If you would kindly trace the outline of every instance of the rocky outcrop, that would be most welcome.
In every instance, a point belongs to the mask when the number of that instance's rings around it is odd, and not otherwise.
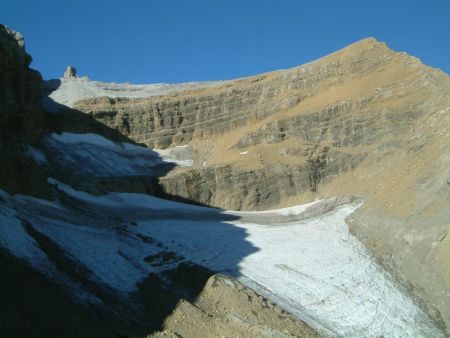
[[[29,68],[32,59],[25,51],[24,39],[20,33],[15,32],[4,26],[0,25],[0,101],[1,135],[3,139],[13,138],[19,141],[34,141],[42,133],[43,125],[43,113],[39,110],[41,78],[39,73]]]
[[[354,156],[341,152],[330,153],[328,148],[323,148],[309,155],[308,161],[301,165],[291,165],[279,162],[267,165],[263,168],[242,170],[231,165],[220,165],[202,168],[176,170],[163,177],[159,177],[159,183],[166,196],[176,200],[191,201],[203,204],[217,206],[230,210],[264,210],[279,205],[281,201],[301,195],[299,194],[316,192],[320,183],[329,181],[338,174],[356,167],[359,162],[363,160],[366,154],[362,154]]]
[[[40,108],[41,77],[39,73],[29,68],[32,59],[25,51],[24,39],[20,33],[15,32],[0,24],[0,150],[0,160],[2,167],[0,174],[0,188],[13,192],[30,192],[36,189],[36,182],[31,174],[33,163],[24,153],[25,145],[35,142],[44,130],[44,115]]]
[[[154,333],[146,338],[169,337],[178,337],[195,338],[200,336],[207,337],[262,337],[266,336],[273,337],[321,337],[321,335],[310,329],[306,324],[291,316],[276,305],[260,296],[237,281],[223,275],[215,275],[210,277],[200,295],[193,304],[184,300],[180,301],[171,315],[165,320],[162,330]],[[199,334],[199,328],[195,323],[201,323],[201,334]]]
[[[76,68],[75,68],[71,65],[69,65],[64,73],[63,77],[66,78],[76,78],[77,76]]]

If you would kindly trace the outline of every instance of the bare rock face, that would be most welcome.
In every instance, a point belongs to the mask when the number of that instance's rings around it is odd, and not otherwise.
[[[15,32],[0,24],[0,150],[0,162],[2,166],[0,173],[0,188],[13,192],[26,191],[35,185],[29,172],[30,167],[34,164],[24,155],[24,145],[35,142],[44,130],[44,115],[39,106],[40,96],[41,77],[39,73],[29,68],[32,59],[25,51],[24,39],[20,33]]]
[[[151,334],[146,338],[179,337],[193,338],[202,337],[300,337],[309,338],[323,336],[310,329],[307,325],[287,313],[277,306],[257,294],[237,281],[223,275],[214,275],[209,279],[201,293],[193,304],[182,299],[173,312],[164,322],[162,330]]]
[[[285,71],[276,72],[239,80],[217,87],[143,99],[111,98],[96,98],[77,102],[75,107],[138,142],[159,148],[189,143],[197,155],[198,167],[189,172],[175,172],[161,181],[169,194],[220,207],[244,209],[262,209],[274,206],[299,193],[317,192],[321,183],[354,168],[376,148],[400,147],[401,132],[406,131],[424,115],[430,105],[444,106],[445,89],[436,90],[434,81],[446,83],[446,76],[421,64],[418,60],[403,53],[396,53],[373,39],[367,39],[311,64]],[[247,184],[248,176],[257,181],[250,189]],[[260,193],[266,189],[271,193]],[[222,199],[221,193],[229,197]]]
[[[75,68],[71,65],[69,65],[64,73],[63,77],[66,78],[76,78],[77,76],[76,68]]]
[[[42,129],[38,128],[43,123],[39,121],[43,115],[36,112],[39,107],[41,78],[39,73],[29,68],[28,67],[32,59],[25,51],[24,40],[21,34],[13,31],[0,24],[0,80],[0,114],[2,134],[8,130],[17,137],[21,139],[35,139],[40,133]],[[20,129],[14,129],[14,127],[21,127],[25,127]]]
[[[101,97],[77,102],[75,107],[134,140],[152,147],[164,148],[176,145],[190,144],[195,162],[194,167],[176,169],[159,181],[167,195],[230,209],[265,209],[289,205],[319,197],[353,194],[364,198],[367,202],[349,221],[355,234],[365,242],[375,255],[417,298],[433,317],[450,333],[450,279],[449,256],[450,192],[448,183],[450,162],[450,78],[442,72],[423,65],[419,60],[404,53],[395,52],[373,39],[366,39],[312,63],[295,68],[232,81],[216,87],[175,93],[143,99]]]

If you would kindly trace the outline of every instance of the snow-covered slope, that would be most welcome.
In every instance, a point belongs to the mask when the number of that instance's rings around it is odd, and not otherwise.
[[[77,101],[96,97],[109,97],[114,98],[118,97],[135,98],[144,98],[152,96],[161,95],[182,91],[189,90],[201,89],[210,87],[225,83],[226,81],[193,82],[174,84],[146,84],[138,85],[126,83],[108,83],[90,80],[86,77],[77,78],[75,77],[70,77],[57,80],[52,80],[46,81],[45,86],[48,96],[44,101],[44,105],[48,111],[53,111],[57,110],[57,106],[55,106],[55,102],[72,108]]]
[[[88,274],[88,279],[104,289],[113,290],[124,297],[137,291],[138,286],[147,276],[174,269],[184,262],[192,262],[210,269],[235,276],[241,281],[279,304],[320,331],[336,336],[351,337],[440,337],[440,333],[429,319],[372,259],[366,250],[350,233],[345,221],[360,204],[346,200],[317,201],[304,206],[258,213],[242,213],[188,205],[162,200],[147,195],[120,193],[96,196],[81,192],[54,180],[50,180],[55,188],[56,201],[45,201],[21,195],[12,196],[2,193],[0,203],[0,244],[6,249],[52,277],[70,286],[71,291],[80,301],[101,305],[101,297],[70,276],[61,276],[43,248],[36,243],[34,232],[39,233],[63,250],[67,256]],[[35,230],[26,229],[24,222]]]
[[[430,319],[373,259],[362,244],[350,232],[345,221],[361,204],[348,197],[323,200],[288,208],[259,212],[236,212],[172,202],[144,194],[111,192],[103,195],[92,195],[51,178],[47,181],[53,186],[53,202],[24,195],[12,196],[0,191],[0,246],[66,287],[70,294],[78,301],[96,306],[111,306],[111,296],[127,300],[132,296],[135,303],[143,284],[152,275],[162,280],[186,263],[236,277],[243,283],[275,302],[317,330],[333,336],[352,337],[438,337],[443,336]],[[27,153],[41,166],[60,166],[65,171],[88,177],[123,177],[147,174],[157,166],[172,160],[186,166],[190,164],[186,149],[178,147],[159,152],[132,144],[113,142],[98,135],[62,133],[49,135],[42,143],[42,149],[28,147]]]
[[[114,142],[99,135],[95,134],[78,134],[65,132],[60,134],[53,133],[45,139],[44,145],[49,159],[51,160],[53,167],[60,167],[64,170],[87,175],[90,177],[114,177],[123,176],[154,175],[154,171],[159,167],[168,165],[186,167],[192,165],[192,161],[189,157],[189,151],[186,146],[182,147],[176,147],[163,150],[153,149],[128,143]],[[42,155],[38,157],[39,150],[31,148],[28,154],[38,163],[43,161]]]

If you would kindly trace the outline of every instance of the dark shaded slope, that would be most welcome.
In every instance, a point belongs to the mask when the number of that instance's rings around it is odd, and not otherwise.
[[[24,40],[20,33],[15,32],[0,24],[0,161],[1,165],[0,176],[0,187],[11,192],[24,192],[31,193],[43,190],[43,185],[31,174],[35,171],[34,164],[25,154],[25,144],[35,143],[45,129],[44,120],[44,113],[39,107],[40,97],[41,75],[28,67],[32,59],[25,51]]]

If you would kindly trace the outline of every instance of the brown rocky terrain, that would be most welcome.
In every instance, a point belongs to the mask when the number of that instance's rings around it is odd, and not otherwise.
[[[314,62],[298,67],[228,82],[214,87],[140,99],[99,97],[76,102],[75,108],[140,143],[159,148],[187,144],[195,162],[193,167],[176,169],[160,179],[161,188],[169,195],[227,209],[258,210],[290,205],[322,197],[350,194],[365,198],[366,204],[352,217],[351,226],[354,232],[372,251],[377,259],[386,267],[410,290],[433,317],[450,331],[450,268],[449,264],[450,196],[450,78],[443,72],[423,65],[417,58],[391,50],[384,44],[370,37]]]
[[[225,276],[215,275],[209,279],[201,293],[196,300],[194,304],[181,300],[172,314],[165,320],[162,330],[149,335],[148,338],[173,337],[184,337],[188,338],[207,337],[298,337],[310,338],[321,336],[274,304],[263,298],[250,289],[235,281]]]

